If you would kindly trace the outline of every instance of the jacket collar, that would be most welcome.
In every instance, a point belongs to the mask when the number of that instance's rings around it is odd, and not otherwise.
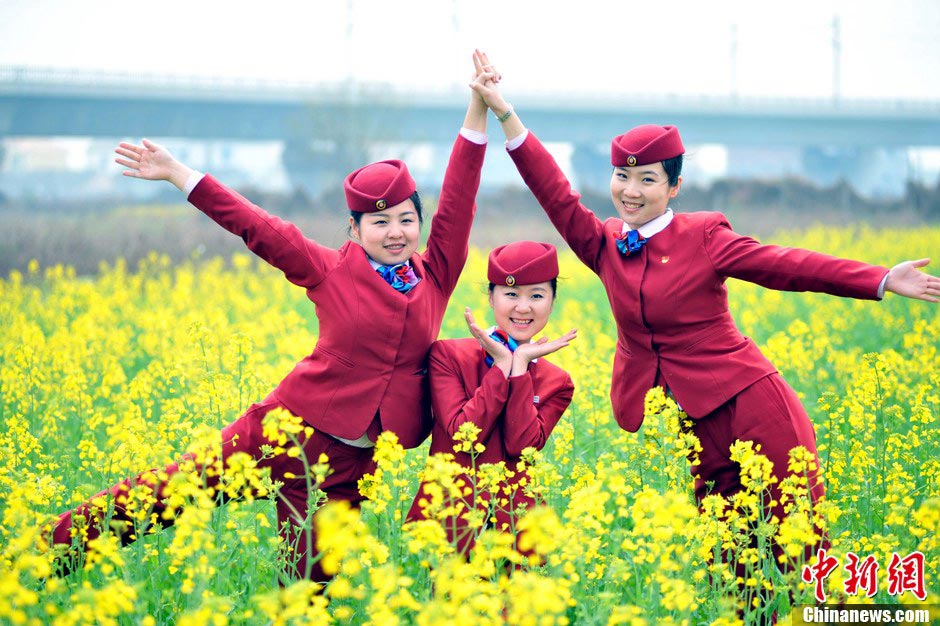
[[[643,238],[649,238],[665,229],[670,224],[674,217],[674,214],[671,208],[667,208],[663,214],[642,225],[637,229]],[[625,233],[633,230],[624,221],[621,232]]]

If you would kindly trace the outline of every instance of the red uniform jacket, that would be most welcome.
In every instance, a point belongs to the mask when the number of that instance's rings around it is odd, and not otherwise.
[[[427,391],[427,351],[439,332],[446,305],[464,266],[485,148],[458,136],[445,174],[437,212],[433,218],[425,252],[412,256],[411,262],[420,282],[406,294],[394,291],[371,266],[361,245],[348,241],[336,251],[305,237],[295,226],[269,214],[207,175],[189,195],[190,202],[227,230],[242,237],[251,251],[284,273],[289,281],[305,288],[309,299],[315,303],[320,336],[312,353],[301,360],[273,392],[286,407],[315,428],[332,435],[350,439],[361,437],[378,412],[384,429],[395,431],[404,447],[415,447],[425,439],[431,424]]]
[[[477,441],[486,445],[486,450],[477,457],[477,463],[494,463],[505,460],[512,469],[526,446],[541,449],[572,399],[574,387],[570,377],[565,371],[541,358],[530,364],[527,373],[507,379],[498,368],[487,366],[479,342],[470,338],[434,342],[430,350],[429,369],[434,420],[430,453],[454,452],[454,436],[463,423],[472,422],[482,429]],[[455,460],[470,467],[470,455],[458,453]]]
[[[776,370],[750,339],[740,334],[728,310],[726,278],[733,277],[778,290],[823,292],[846,297],[877,299],[877,290],[888,269],[799,249],[767,245],[733,232],[725,216],[716,212],[677,214],[663,231],[651,237],[640,251],[625,258],[617,249],[615,235],[622,231],[623,221],[615,217],[602,222],[582,204],[550,154],[531,132],[520,147],[509,152],[524,180],[564,239],[583,263],[597,273],[605,287],[619,331],[613,368],[611,398],[615,418],[623,429],[635,432],[643,422],[645,393],[656,384],[665,384],[690,417],[703,417],[760,378]]]
[[[471,338],[436,341],[430,349],[429,370],[434,421],[429,453],[452,453],[457,462],[469,468],[472,462],[469,453],[454,453],[454,436],[462,424],[472,422],[482,429],[477,441],[485,445],[485,450],[477,456],[476,464],[505,462],[508,469],[517,473],[511,481],[518,482],[523,476],[515,469],[523,450],[528,447],[542,448],[572,399],[574,386],[570,376],[563,370],[542,358],[530,364],[527,373],[507,379],[497,367],[487,367],[479,343]],[[465,524],[457,520],[444,525],[452,541],[457,541],[459,552],[466,553],[472,546],[475,538],[463,532]],[[423,518],[419,501],[425,492],[422,485],[407,517],[411,521]],[[510,512],[500,508],[496,512],[497,526],[511,525]],[[520,488],[509,505],[513,511],[522,502],[532,503]],[[488,494],[484,493],[480,501],[473,504],[478,508],[487,506]]]

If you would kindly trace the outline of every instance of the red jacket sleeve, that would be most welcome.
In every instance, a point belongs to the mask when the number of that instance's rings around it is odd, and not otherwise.
[[[436,420],[440,422],[450,437],[454,437],[463,423],[472,422],[481,429],[478,441],[486,441],[495,427],[505,406],[509,390],[509,382],[501,371],[493,366],[483,378],[481,384],[468,396],[458,367],[441,343],[434,343],[430,351],[428,375],[430,379],[432,408]]]
[[[473,143],[459,134],[453,147],[443,181],[437,211],[432,219],[426,249],[423,255],[428,273],[446,295],[453,292],[468,256],[468,241],[476,207],[475,201],[480,182],[480,174],[487,145]]]
[[[294,225],[268,213],[239,194],[219,182],[210,175],[206,175],[191,192],[188,199],[193,205],[231,233],[240,236],[251,251],[271,265],[282,271],[290,282],[308,288],[316,286],[339,261],[339,252],[304,237],[300,230]]]
[[[716,213],[716,219],[706,226],[705,237],[705,250],[715,269],[721,275],[741,279],[777,290],[821,292],[839,296],[863,299],[878,299],[878,289],[889,268],[870,265],[856,261],[835,257],[803,249],[761,244],[752,238],[735,233],[724,216]]]
[[[542,449],[553,429],[572,400],[574,386],[569,375],[565,374],[565,380],[561,387],[548,396],[539,396],[538,403],[534,402],[534,390],[530,372],[509,379],[509,395],[506,405],[504,429],[504,444],[507,454],[514,456],[520,456],[525,448],[531,447]]]
[[[583,263],[597,274],[598,262],[604,243],[603,224],[592,211],[581,204],[579,194],[574,191],[554,159],[530,130],[523,144],[509,153],[523,179],[562,237]]]

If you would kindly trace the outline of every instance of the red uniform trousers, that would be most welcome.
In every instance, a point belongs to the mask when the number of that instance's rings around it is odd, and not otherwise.
[[[458,515],[451,515],[439,520],[449,542],[454,545],[458,553],[468,558],[480,534],[487,528],[514,534],[515,549],[522,555],[534,558],[535,554],[534,550],[521,550],[518,546],[519,532],[517,526],[524,513],[532,510],[536,504],[533,498],[524,493],[523,487],[518,486],[510,497],[501,493],[496,496],[497,502],[490,511],[493,495],[486,490],[476,494],[476,499],[469,495],[463,500],[468,509]],[[406,518],[406,522],[415,522],[427,519],[420,504],[420,500],[428,497],[425,491],[425,483],[421,483]],[[483,526],[471,528],[467,518],[474,511],[486,514]],[[525,473],[514,469],[517,461],[506,464],[515,474],[510,483],[517,485],[525,477]],[[464,474],[463,479],[466,484],[472,484],[472,479]],[[503,499],[507,500],[504,505]]]
[[[795,391],[775,372],[757,380],[706,416],[692,421],[692,431],[700,441],[699,463],[692,466],[691,471],[695,479],[695,495],[699,504],[707,495],[718,494],[728,499],[743,489],[740,478],[740,466],[731,460],[729,448],[737,440],[753,442],[760,445],[760,453],[773,463],[773,475],[779,481],[770,487],[769,493],[775,504],[768,511],[780,521],[786,516],[781,500],[780,481],[788,476],[789,451],[796,446],[803,446],[815,457],[817,469],[807,474],[811,499],[815,502],[824,496],[825,490],[821,474],[821,466],[816,448],[816,435],[812,424]],[[803,556],[806,563],[814,555],[819,547],[828,547],[828,540],[824,533],[819,544],[807,547]],[[786,571],[790,567],[778,560],[784,550],[775,542],[771,547],[777,566]],[[775,611],[768,615],[762,615],[757,618],[760,624],[777,624],[777,615]],[[739,564],[735,570],[738,577],[745,577],[745,567]],[[770,598],[762,598],[762,604]]]
[[[788,476],[789,451],[796,446],[803,446],[816,457],[817,470],[808,473],[808,484],[813,502],[822,498],[825,492],[816,445],[816,435],[812,424],[795,391],[787,384],[779,373],[773,373],[756,381],[709,414],[692,422],[692,431],[700,441],[702,449],[699,455],[699,463],[692,466],[692,473],[695,477],[695,495],[698,503],[709,494],[720,494],[727,499],[742,489],[739,465],[731,460],[729,449],[735,440],[750,441],[760,445],[760,453],[773,462],[773,473],[778,482],[770,487],[770,495],[776,504],[768,510],[781,521],[785,516],[784,507],[781,503],[780,481]],[[807,558],[815,553],[817,545],[807,549]],[[781,554],[780,546],[773,545],[775,558]]]
[[[292,549],[297,571],[302,577],[309,566],[311,580],[324,581],[328,578],[317,563],[307,563],[317,552],[311,549],[309,537],[316,546],[316,527],[309,533],[302,531],[302,523],[307,514],[308,487],[302,460],[282,454],[271,458],[262,459],[262,445],[273,445],[262,433],[262,421],[267,412],[282,405],[272,393],[260,403],[252,405],[245,414],[221,430],[223,467],[228,467],[228,460],[235,452],[244,452],[253,457],[261,468],[270,468],[271,479],[282,483],[276,504],[279,533]],[[374,471],[373,448],[359,448],[348,445],[324,433],[316,431],[307,439],[301,432],[298,437],[308,463],[314,466],[322,453],[327,455],[331,471],[319,488],[326,493],[328,500],[345,500],[357,508],[364,498],[358,491],[358,481],[365,474]],[[173,524],[174,519],[164,520],[162,514],[167,508],[164,502],[165,488],[170,477],[179,471],[179,464],[175,463],[164,468],[165,480],[158,479],[158,471],[145,472],[132,479],[127,479],[101,492],[75,509],[60,515],[53,531],[54,544],[71,545],[72,516],[81,515],[88,519],[95,515],[100,518],[90,501],[98,497],[106,498],[113,507],[111,531],[126,545],[134,540],[134,523],[119,496],[126,493],[138,483],[150,484],[158,496],[152,510],[160,524],[168,526]],[[219,476],[207,476],[203,473],[206,488],[216,489],[219,485]],[[88,539],[94,539],[101,534],[101,527],[91,526],[88,530]],[[291,473],[295,478],[286,478]]]

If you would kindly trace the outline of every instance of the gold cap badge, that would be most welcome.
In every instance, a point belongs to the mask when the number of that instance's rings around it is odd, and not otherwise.
[[[506,284],[506,285],[511,287],[515,285],[516,281],[513,275],[508,275],[505,280]]]
[[[636,165],[637,161],[637,159],[635,155],[629,155],[627,159],[627,165],[632,167]]]
[[[376,201],[375,205],[377,209],[382,210],[384,210],[387,206],[386,200],[382,199],[381,199],[377,201]]]

